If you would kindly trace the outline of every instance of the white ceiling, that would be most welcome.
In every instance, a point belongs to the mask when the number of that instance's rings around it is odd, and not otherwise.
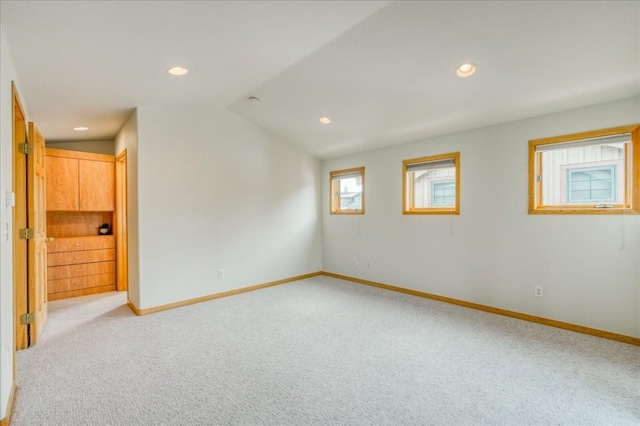
[[[48,140],[101,139],[113,138],[134,106],[173,106],[227,108],[324,158],[445,134],[640,94],[640,2],[479,2],[416,2],[320,1],[190,2],[149,1],[127,2],[79,2],[1,1],[1,27],[7,36],[29,115]],[[456,66],[468,61],[478,65],[476,74],[465,79],[455,76]],[[185,77],[170,77],[165,70],[174,65],[183,65],[191,70]],[[79,134],[70,128],[87,124],[91,131]],[[321,125],[316,118],[326,115],[334,121],[329,125]],[[247,103],[247,96],[259,96],[261,104]]]

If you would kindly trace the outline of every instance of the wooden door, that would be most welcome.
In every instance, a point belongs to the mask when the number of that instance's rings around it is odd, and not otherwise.
[[[115,211],[114,181],[114,162],[97,161],[89,160],[78,160],[79,180],[79,196],[80,204],[79,206],[81,211]]]
[[[20,238],[20,230],[27,227],[27,159],[22,148],[27,141],[27,125],[23,109],[15,85],[12,84],[13,118],[13,150],[14,168],[13,191],[15,195],[15,205],[13,211],[13,256],[14,302],[15,350],[26,349],[29,344],[28,331],[29,327],[21,322],[21,316],[28,312],[27,291],[28,287],[27,260],[27,240]]]
[[[47,240],[46,229],[46,178],[45,155],[45,140],[34,124],[29,122],[29,142],[32,146],[32,153],[28,155],[27,180],[28,228],[33,230],[33,237],[28,240],[28,296],[29,312],[33,315],[29,330],[29,346],[36,344],[47,319],[47,257],[46,244]]]

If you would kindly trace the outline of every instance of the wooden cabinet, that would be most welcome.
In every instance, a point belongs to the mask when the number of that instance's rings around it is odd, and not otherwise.
[[[79,188],[79,210],[84,211],[115,211],[115,192],[114,188],[115,176],[115,170],[113,162],[86,160],[78,160]]]
[[[86,153],[54,149],[46,149],[47,189],[46,193],[47,197],[47,211],[115,211],[115,191],[114,187],[115,157],[110,155]]]
[[[108,291],[116,291],[115,237],[111,235],[103,236],[62,237],[48,243],[48,249],[47,260],[48,300],[54,300]]]
[[[115,156],[54,149],[45,149],[46,183],[47,236],[55,239],[47,244],[47,295],[48,301],[102,292],[116,290],[116,259],[114,235],[99,235],[99,228],[106,223],[113,233],[115,202]]]
[[[46,167],[47,184],[46,189],[46,209],[54,211],[73,211],[79,209],[78,176],[78,160],[74,159],[54,156],[47,156],[45,161]]]

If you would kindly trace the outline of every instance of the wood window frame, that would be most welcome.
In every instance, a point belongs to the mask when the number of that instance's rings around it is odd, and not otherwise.
[[[345,215],[365,215],[365,167],[356,167],[354,168],[344,169],[342,170],[330,171],[329,191],[330,193],[330,214]],[[341,209],[339,181],[341,179],[335,179],[341,176],[351,175],[354,174],[360,174],[362,183],[361,203],[362,209]]]
[[[403,160],[402,169],[402,211],[404,215],[430,215],[435,214],[460,215],[460,174],[461,170],[460,157],[460,152],[454,152],[452,153],[442,154],[411,159]],[[407,178],[408,173],[407,169],[408,165],[433,162],[454,159],[455,167],[455,202],[454,206],[448,207],[415,207],[415,198],[414,181]]]
[[[528,179],[528,214],[640,214],[640,124],[628,125],[539,139],[529,140]],[[600,137],[611,136],[630,132],[631,138],[631,144],[625,144],[624,153],[624,195],[622,203],[618,203],[609,208],[598,208],[592,205],[544,205],[542,198],[542,179],[536,179],[536,176],[542,176],[543,169],[542,152],[537,150],[537,147],[545,145],[568,143],[575,141]]]

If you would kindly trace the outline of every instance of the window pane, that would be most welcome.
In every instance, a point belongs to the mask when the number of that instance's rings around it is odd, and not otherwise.
[[[413,182],[414,193],[413,196],[413,208],[455,206],[455,176],[456,172],[455,167],[438,168],[431,170],[412,172],[408,172],[409,177]]]
[[[338,179],[338,184],[340,196],[340,210],[362,210],[362,176],[354,177]]]
[[[624,195],[624,184],[622,180],[625,175],[625,154],[624,143],[609,143],[553,149],[542,151],[541,158],[542,203],[547,206],[573,204],[582,204],[593,205],[603,203],[622,203]]]

